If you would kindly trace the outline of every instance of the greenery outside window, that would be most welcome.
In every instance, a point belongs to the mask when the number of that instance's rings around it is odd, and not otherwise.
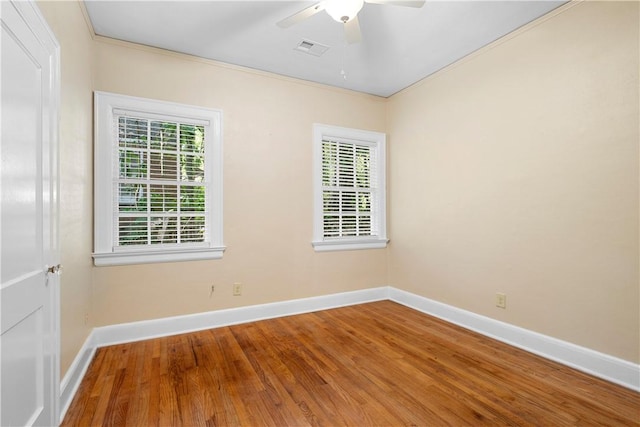
[[[221,112],[214,110],[106,93],[96,92],[96,171],[95,250],[94,257],[96,265],[108,265],[220,258],[224,249],[222,245],[221,172]]]

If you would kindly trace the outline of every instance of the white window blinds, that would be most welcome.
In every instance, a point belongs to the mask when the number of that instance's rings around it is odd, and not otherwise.
[[[314,124],[313,133],[313,150],[314,154],[313,177],[314,186],[313,235],[312,245],[316,251],[375,249],[384,248],[388,241],[386,234],[385,153],[386,137],[384,133],[319,124]]]
[[[376,215],[375,209],[377,192],[376,161],[376,152],[372,144],[347,142],[334,139],[324,138],[322,142],[322,165],[323,235],[325,239],[344,237],[369,236],[377,234],[371,217]]]
[[[94,262],[98,266],[220,259],[225,249],[223,244],[222,129],[222,111],[209,108],[103,92],[96,92],[94,114]]]
[[[158,120],[122,113],[113,115],[117,130],[117,143],[114,148],[117,161],[112,162],[117,169],[114,173],[114,242],[116,248],[148,246],[196,246],[209,241],[209,229],[206,210],[209,187],[205,171],[205,129],[203,125],[171,120]]]

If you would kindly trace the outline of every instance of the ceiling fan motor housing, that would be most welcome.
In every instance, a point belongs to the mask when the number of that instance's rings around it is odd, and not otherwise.
[[[364,0],[325,0],[325,10],[333,19],[339,22],[346,23],[355,17],[362,8],[364,4]]]

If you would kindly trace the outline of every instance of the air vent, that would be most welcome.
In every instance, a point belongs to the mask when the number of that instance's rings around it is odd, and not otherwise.
[[[303,40],[295,47],[295,51],[296,50],[309,54],[316,56],[320,56],[326,52],[330,47],[313,41],[307,40]]]

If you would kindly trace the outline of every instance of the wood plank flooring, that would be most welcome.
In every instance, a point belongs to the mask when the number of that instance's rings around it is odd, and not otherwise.
[[[428,426],[501,425],[544,426],[584,425],[629,426],[640,425],[640,394],[598,379],[482,336],[389,301],[372,303],[221,328],[99,349],[66,415],[63,426],[342,426]]]

